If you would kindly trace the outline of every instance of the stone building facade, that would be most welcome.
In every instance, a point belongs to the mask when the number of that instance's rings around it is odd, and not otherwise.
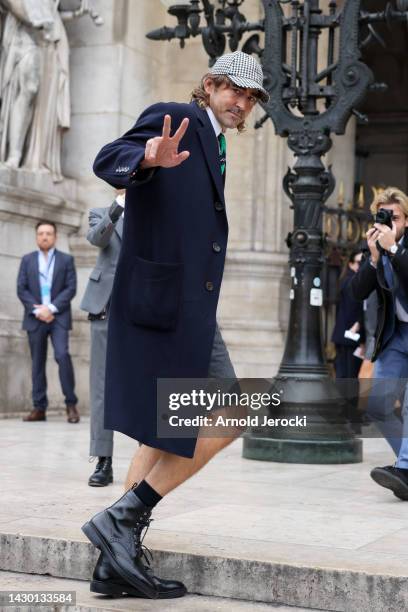
[[[84,313],[79,310],[79,302],[96,256],[96,249],[86,242],[87,212],[91,207],[110,205],[115,191],[92,174],[92,162],[100,147],[126,131],[145,107],[158,100],[187,101],[192,89],[207,68],[207,58],[199,39],[189,41],[182,52],[176,42],[159,43],[146,40],[145,33],[164,24],[173,25],[160,0],[94,0],[94,6],[104,20],[104,26],[95,28],[89,19],[76,20],[66,25],[70,49],[71,104],[71,127],[63,139],[62,170],[66,179],[61,183],[53,183],[50,177],[42,174],[34,176],[23,170],[0,169],[0,265],[3,289],[0,300],[0,414],[17,415],[30,407],[30,364],[26,336],[21,330],[22,308],[15,295],[15,281],[21,255],[35,248],[33,226],[40,217],[55,220],[59,227],[58,247],[74,254],[78,273],[78,292],[74,302],[74,326],[71,341],[81,412],[88,411],[89,327]],[[219,322],[239,376],[270,377],[276,373],[283,351],[288,314],[289,292],[285,238],[292,225],[290,203],[282,191],[282,177],[293,161],[284,140],[275,135],[271,121],[255,132],[252,118],[245,134],[228,134],[228,174],[226,190],[230,232],[229,247],[219,314]],[[354,175],[355,123],[351,120],[346,136],[337,137],[326,162],[332,164],[337,177],[342,179],[346,200],[353,198]],[[50,354],[48,369],[51,408],[63,406],[55,364]],[[249,19],[257,19],[263,14],[259,0],[246,0],[243,10]],[[257,119],[263,111],[256,110]]]

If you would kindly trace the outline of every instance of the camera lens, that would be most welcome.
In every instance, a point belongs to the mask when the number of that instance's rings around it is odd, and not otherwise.
[[[375,222],[378,223],[389,226],[391,229],[392,225],[392,218],[393,214],[391,210],[380,208],[377,212],[375,216]]]
[[[376,218],[377,222],[382,224],[387,220],[387,216],[385,212],[386,211],[380,210],[377,213]]]

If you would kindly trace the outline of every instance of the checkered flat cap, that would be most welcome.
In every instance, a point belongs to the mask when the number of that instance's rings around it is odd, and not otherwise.
[[[268,102],[269,95],[263,86],[263,73],[261,65],[250,55],[236,50],[235,52],[226,54],[220,57],[216,62],[210,71],[213,75],[223,75],[228,76],[233,83],[239,87],[255,89],[261,92],[263,102]]]

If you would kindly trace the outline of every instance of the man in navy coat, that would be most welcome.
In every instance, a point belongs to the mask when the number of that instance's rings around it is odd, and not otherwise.
[[[224,133],[229,129],[243,129],[246,118],[259,100],[268,101],[261,66],[251,57],[239,51],[221,57],[193,92],[191,104],[162,103],[153,105],[144,111],[133,128],[122,137],[101,149],[94,164],[95,173],[116,188],[126,188],[126,211],[122,247],[113,288],[108,336],[105,400],[105,427],[123,432],[141,443],[129,470],[126,485],[127,493],[109,508],[99,513],[82,527],[86,535],[102,553],[96,567],[91,585],[93,591],[113,595],[125,593],[152,598],[181,596],[187,591],[182,583],[158,579],[145,564],[140,535],[149,524],[152,508],[168,493],[195,473],[232,440],[234,436],[208,437],[200,430],[198,437],[168,439],[158,437],[156,385],[158,378],[235,378],[235,373],[216,323],[216,313],[223,273],[228,233],[224,188],[226,168],[226,145]]]
[[[57,232],[55,223],[50,221],[40,221],[36,226],[36,238],[38,250],[25,255],[21,262],[17,282],[17,294],[24,307],[23,329],[27,331],[32,361],[32,390],[33,410],[22,420],[27,421],[46,421],[47,397],[46,364],[48,336],[53,344],[55,360],[58,364],[60,382],[65,399],[68,423],[76,423],[80,420],[76,405],[78,401],[74,389],[74,372],[68,348],[69,332],[72,326],[71,302],[76,292],[76,273],[73,257],[56,249]]]

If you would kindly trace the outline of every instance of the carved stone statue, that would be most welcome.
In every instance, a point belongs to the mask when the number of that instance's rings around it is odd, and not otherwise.
[[[70,125],[69,65],[69,47],[63,19],[72,19],[89,12],[98,26],[103,21],[89,9],[87,2],[79,2],[77,10],[60,10],[60,0],[0,0],[0,8],[3,19],[0,62],[0,161],[12,168],[22,167],[34,171],[47,171],[51,173],[54,181],[62,180],[60,159],[62,134]]]

